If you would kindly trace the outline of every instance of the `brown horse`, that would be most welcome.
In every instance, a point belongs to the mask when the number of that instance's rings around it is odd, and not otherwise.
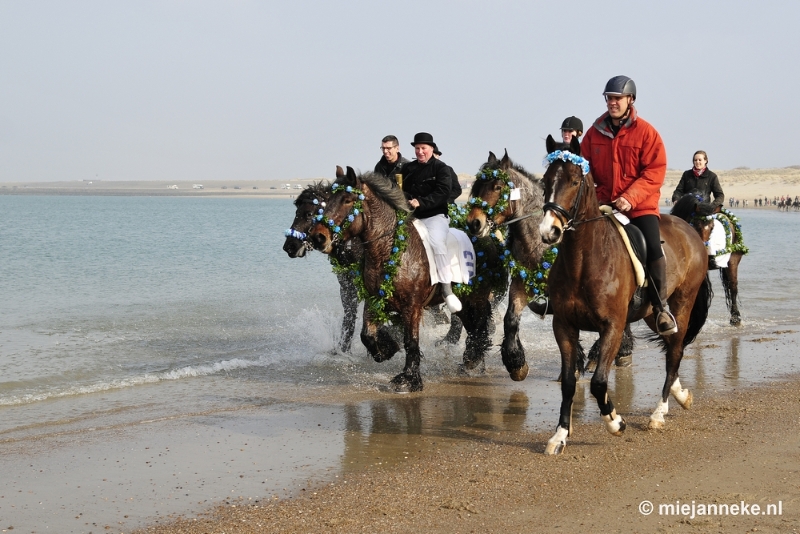
[[[719,269],[726,300],[726,304],[730,313],[730,325],[737,326],[741,324],[741,317],[738,305],[738,268],[743,256],[748,250],[741,244],[741,230],[734,217],[726,213],[720,206],[698,201],[694,195],[686,194],[676,202],[670,212],[674,216],[681,218],[690,223],[698,232],[703,242],[708,243],[716,219],[720,220],[730,234],[730,240],[734,247],[726,267],[718,267],[711,256],[709,260],[709,270]]]
[[[467,226],[472,235],[482,237],[498,231],[505,234],[506,246],[511,260],[523,268],[526,274],[524,279],[520,270],[513,272],[509,289],[509,299],[504,321],[504,334],[501,350],[502,360],[511,378],[516,381],[524,380],[528,372],[524,348],[519,338],[519,327],[522,314],[526,307],[539,316],[553,313],[544,292],[537,293],[535,277],[542,271],[543,257],[550,246],[542,242],[537,231],[543,216],[542,207],[544,203],[542,182],[510,159],[507,153],[500,160],[491,151],[487,161],[480,169],[472,186],[468,203]],[[624,337],[617,359],[629,358],[633,348],[633,337],[629,328],[626,324]],[[596,343],[590,352],[590,361],[597,352]],[[581,349],[579,365],[583,362]]]
[[[329,254],[336,241],[359,237],[363,240],[365,257],[363,272],[364,287],[370,296],[365,308],[361,339],[373,359],[380,362],[391,358],[398,349],[377,330],[382,321],[387,317],[404,324],[405,369],[390,381],[396,392],[418,391],[424,388],[420,371],[419,325],[424,306],[440,304],[444,301],[438,285],[432,286],[428,261],[421,238],[410,221],[411,209],[401,190],[383,175],[370,173],[358,175],[349,166],[345,175],[339,167],[334,190],[319,221],[310,230],[311,239],[317,249]],[[468,334],[463,360],[466,369],[473,369],[481,363],[489,346],[488,324],[491,319],[490,297],[492,288],[486,284],[477,286],[469,295],[461,298],[463,308],[458,314]],[[498,258],[484,258],[488,262],[496,262]]]
[[[580,143],[575,139],[568,145],[556,142],[549,135],[546,144],[550,164],[544,175],[545,214],[539,228],[542,239],[549,244],[559,243],[559,255],[549,275],[550,302],[553,308],[553,329],[562,358],[562,399],[559,422],[555,435],[549,440],[545,450],[548,455],[562,453],[571,430],[572,408],[576,385],[576,355],[579,330],[599,331],[600,354],[597,368],[591,380],[590,390],[597,402],[608,432],[618,436],[626,429],[625,421],[616,411],[608,395],[608,375],[626,324],[642,318],[655,333],[656,327],[652,308],[647,301],[632,301],[638,286],[627,250],[614,223],[601,214],[591,173],[585,172],[589,164],[580,155]],[[706,249],[696,231],[684,220],[665,215],[660,218],[660,230],[667,261],[668,304],[678,324],[678,332],[658,338],[666,354],[666,375],[660,401],[650,420],[650,428],[663,428],[670,392],[684,408],[690,408],[692,393],[681,387],[678,372],[685,346],[693,341],[706,321],[712,292],[707,273]]]

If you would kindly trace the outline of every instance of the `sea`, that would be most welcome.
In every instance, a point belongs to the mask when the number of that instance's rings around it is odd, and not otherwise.
[[[0,195],[0,526],[17,525],[38,531],[79,532],[104,524],[124,529],[217,504],[235,496],[250,498],[288,498],[309,480],[332,480],[355,464],[377,464],[376,457],[397,458],[408,442],[376,439],[379,434],[447,437],[463,431],[501,431],[509,419],[475,417],[480,410],[516,413],[513,424],[535,431],[554,427],[557,419],[559,359],[549,320],[525,313],[521,333],[532,371],[526,382],[511,383],[498,357],[504,307],[497,310],[497,329],[484,374],[465,378],[458,370],[463,345],[440,345],[447,327],[426,317],[422,335],[424,392],[405,396],[388,393],[384,386],[403,366],[402,354],[383,364],[372,362],[356,335],[351,354],[336,351],[342,316],[338,285],[325,256],[316,252],[293,260],[283,252],[284,231],[294,217],[291,199],[161,197]],[[682,373],[684,385],[722,390],[773,380],[800,370],[791,349],[780,341],[800,325],[800,251],[795,241],[800,232],[800,213],[745,209],[737,212],[749,251],[738,271],[743,326],[730,327],[719,277],[711,272],[716,294],[708,322],[695,345],[688,347]],[[640,339],[632,368],[618,372],[617,387],[625,409],[644,412],[655,407],[664,374],[656,349]],[[260,469],[232,468],[232,451],[252,446],[258,442]],[[474,385],[488,386],[496,409],[462,400],[476,397]],[[596,404],[580,401],[577,416],[596,421]],[[103,490],[100,476],[117,481],[116,489]],[[115,472],[115,463],[130,467]],[[526,410],[507,410],[522,403]],[[351,454],[355,442],[361,454]]]

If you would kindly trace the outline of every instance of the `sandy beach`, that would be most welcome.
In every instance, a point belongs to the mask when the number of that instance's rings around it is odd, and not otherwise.
[[[139,531],[153,534],[182,533],[426,532],[445,533],[468,532],[526,533],[533,532],[721,532],[800,532],[800,488],[799,375],[775,384],[720,393],[710,391],[695,397],[695,406],[688,412],[674,406],[665,431],[648,431],[645,412],[627,415],[628,428],[622,438],[610,437],[599,423],[578,425],[564,455],[546,458],[542,453],[547,434],[476,432],[452,443],[425,437],[432,452],[420,454],[410,450],[406,459],[390,467],[348,476],[322,487],[310,487],[293,500],[230,499],[211,512]],[[704,515],[701,506],[716,505],[716,515]]]
[[[292,197],[309,184],[321,180],[332,180],[333,176],[302,179],[296,178],[281,180],[217,180],[200,183],[156,181],[97,181],[11,182],[0,185],[0,194],[129,195],[189,196],[260,198]],[[748,208],[753,208],[752,199],[765,196],[769,198],[800,194],[800,167],[769,169],[751,169],[743,168],[719,171],[713,169],[718,175],[726,196],[748,200]],[[668,171],[662,191],[662,199],[670,199],[683,171],[673,169]],[[459,200],[465,201],[474,176],[468,173],[458,173],[464,192]]]

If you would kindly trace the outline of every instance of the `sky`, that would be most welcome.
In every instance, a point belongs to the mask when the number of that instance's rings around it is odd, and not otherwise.
[[[412,160],[414,133],[430,131],[443,153],[442,159],[460,173],[476,173],[491,149],[540,174],[546,135],[557,136],[562,119],[573,114],[587,127],[606,110],[602,93],[606,80],[621,73],[636,80],[638,114],[655,126],[665,141],[670,169],[689,169],[695,149],[707,150],[711,170],[782,167],[800,164],[794,129],[800,122],[799,1],[557,1],[416,0],[399,2],[296,0],[290,1],[76,1],[0,0],[0,182],[95,180],[234,180],[333,179],[336,165],[370,171],[380,157],[380,139],[390,133],[400,138],[402,154]]]

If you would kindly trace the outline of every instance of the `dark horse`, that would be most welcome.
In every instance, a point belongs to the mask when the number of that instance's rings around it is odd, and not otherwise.
[[[337,171],[336,187],[324,210],[324,221],[318,221],[310,231],[311,239],[317,249],[329,254],[337,241],[360,236],[364,245],[364,259],[363,278],[365,289],[370,295],[365,310],[361,339],[373,359],[380,362],[390,359],[400,347],[393,340],[381,335],[378,326],[385,317],[393,317],[404,325],[404,344],[406,359],[404,370],[392,379],[391,384],[397,392],[419,391],[424,387],[420,371],[419,324],[425,305],[435,305],[444,302],[437,285],[431,286],[429,266],[422,241],[410,220],[410,207],[401,190],[383,175],[369,173],[358,176],[349,166],[346,174]],[[479,291],[480,285],[462,299],[463,308],[458,314],[468,334],[463,360],[466,369],[473,369],[482,362],[489,345],[488,324],[491,320],[490,287]]]
[[[308,234],[313,224],[317,211],[323,207],[331,194],[331,185],[326,182],[316,182],[303,190],[297,197],[294,202],[296,209],[294,219],[291,226],[287,231],[283,249],[292,258],[304,257],[307,251],[313,250],[313,246],[308,238]],[[358,292],[349,269],[334,269],[340,286],[340,296],[344,312],[338,349],[343,352],[349,352],[354,331],[358,304]],[[363,257],[363,247],[359,239],[355,239],[345,242],[337,243],[330,255],[342,266],[361,262]]]
[[[523,278],[519,271],[512,274],[507,311],[504,318],[504,336],[501,348],[502,360],[512,379],[516,381],[524,380],[528,372],[524,349],[519,338],[519,328],[521,315],[526,307],[540,316],[553,313],[544,293],[533,294],[531,280],[541,268],[543,256],[550,246],[542,242],[537,231],[543,216],[543,188],[541,182],[519,165],[513,163],[506,152],[500,160],[490,151],[488,160],[481,168],[471,188],[467,224],[471,234],[481,237],[497,231],[506,233],[506,247],[515,262],[532,274]],[[619,358],[629,357],[633,347],[633,336],[626,324],[624,342],[619,351]],[[589,355],[597,352],[594,346]]]
[[[553,308],[553,329],[562,357],[562,399],[558,428],[544,450],[546,454],[562,453],[571,430],[572,408],[576,385],[577,342],[580,329],[599,332],[600,353],[597,368],[592,377],[590,389],[598,404],[602,418],[609,432],[618,436],[626,429],[625,421],[616,411],[608,395],[608,375],[626,324],[643,318],[655,333],[656,327],[652,308],[647,301],[631,306],[638,285],[629,255],[615,224],[601,213],[591,173],[585,173],[589,163],[580,156],[580,143],[575,139],[568,145],[556,142],[549,135],[546,144],[550,164],[544,175],[545,214],[539,228],[542,239],[549,244],[559,243],[559,255],[549,274],[550,301]],[[693,341],[706,321],[712,293],[708,276],[705,246],[695,230],[682,219],[665,215],[660,218],[660,230],[667,261],[668,303],[678,325],[678,333],[657,337],[666,353],[666,376],[659,404],[650,418],[650,428],[663,428],[670,392],[685,409],[691,406],[692,394],[681,386],[678,373],[685,346]]]
[[[363,247],[358,237],[344,242],[337,242],[333,247],[331,254],[333,268],[340,286],[340,297],[344,313],[337,350],[345,353],[350,351],[357,317],[358,301],[358,291],[354,281],[354,271],[361,268],[363,257]],[[283,250],[292,258],[304,257],[308,251],[314,250],[308,235],[319,209],[323,208],[331,194],[331,184],[327,182],[315,182],[304,189],[293,202],[296,208],[294,219],[286,234]],[[450,329],[443,340],[455,344],[461,335],[462,325],[457,318],[451,321]],[[399,339],[397,331],[391,331],[390,334]]]
[[[716,219],[720,221],[730,234],[730,240],[732,244],[741,243],[741,230],[737,223],[719,206],[704,202],[699,202],[692,193],[685,195],[675,203],[670,213],[690,223],[698,232],[703,242],[708,243]],[[738,266],[746,250],[742,245],[732,251],[726,267],[718,267],[711,256],[709,260],[709,270],[719,269],[726,300],[726,304],[730,313],[730,324],[734,326],[740,325],[741,319],[738,303]]]

